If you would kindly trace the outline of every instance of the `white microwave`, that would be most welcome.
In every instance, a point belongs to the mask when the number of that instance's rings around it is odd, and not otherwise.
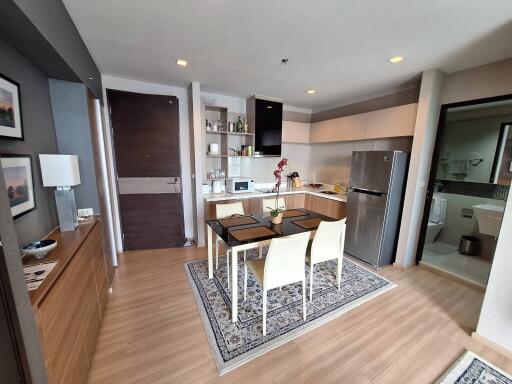
[[[253,192],[254,190],[254,180],[250,179],[237,178],[235,179],[230,179],[226,181],[226,191],[230,193],[242,193]]]

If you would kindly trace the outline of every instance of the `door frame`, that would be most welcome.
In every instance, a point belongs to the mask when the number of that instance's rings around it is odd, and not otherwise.
[[[18,369],[18,374],[20,379],[19,384],[31,384],[32,380],[31,376],[20,326],[16,309],[8,272],[5,262],[5,257],[2,246],[0,244],[0,309],[5,312],[9,330],[11,342],[14,350],[15,358]]]
[[[181,193],[182,221],[182,227],[184,238],[186,241],[185,228],[185,208],[183,198],[183,172],[181,158],[181,134],[180,111],[179,96],[156,93],[147,93],[138,91],[134,91],[122,89],[109,88],[105,88],[106,101],[105,99],[108,117],[108,125],[111,147],[111,159],[114,173],[115,195],[117,208],[118,226],[119,226],[122,252],[126,250],[125,246],[123,226],[121,214],[119,187],[115,144],[114,135],[114,128],[112,122],[111,106],[109,93],[114,92],[137,94],[155,96],[172,97],[176,99],[178,112],[177,114],[178,134],[178,162]]]
[[[419,264],[422,258],[423,250],[426,236],[426,232],[435,183],[441,153],[441,140],[445,130],[446,124],[446,117],[448,109],[458,107],[482,104],[493,102],[508,100],[512,100],[512,94],[508,94],[506,95],[496,96],[485,98],[468,100],[459,102],[445,104],[441,105],[435,141],[434,151],[433,152],[427,188],[425,202],[418,241],[416,251],[416,264]]]

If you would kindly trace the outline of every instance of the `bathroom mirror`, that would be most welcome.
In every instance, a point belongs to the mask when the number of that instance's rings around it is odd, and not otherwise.
[[[445,120],[441,124],[443,131],[436,177],[442,184],[443,180],[511,185],[512,177],[512,99],[453,107],[447,109],[445,114],[441,118]]]

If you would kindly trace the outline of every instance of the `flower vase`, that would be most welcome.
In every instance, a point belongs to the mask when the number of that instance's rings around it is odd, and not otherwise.
[[[274,224],[280,224],[282,222],[283,216],[283,212],[279,212],[277,216],[273,216],[272,214],[271,221]]]

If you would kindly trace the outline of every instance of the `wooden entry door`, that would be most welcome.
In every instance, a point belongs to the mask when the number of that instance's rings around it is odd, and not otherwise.
[[[179,110],[178,99],[174,96],[150,95],[112,90],[108,90],[107,94],[110,110],[118,183],[121,220],[125,250],[150,249],[184,246],[184,227],[181,182],[179,135]]]

